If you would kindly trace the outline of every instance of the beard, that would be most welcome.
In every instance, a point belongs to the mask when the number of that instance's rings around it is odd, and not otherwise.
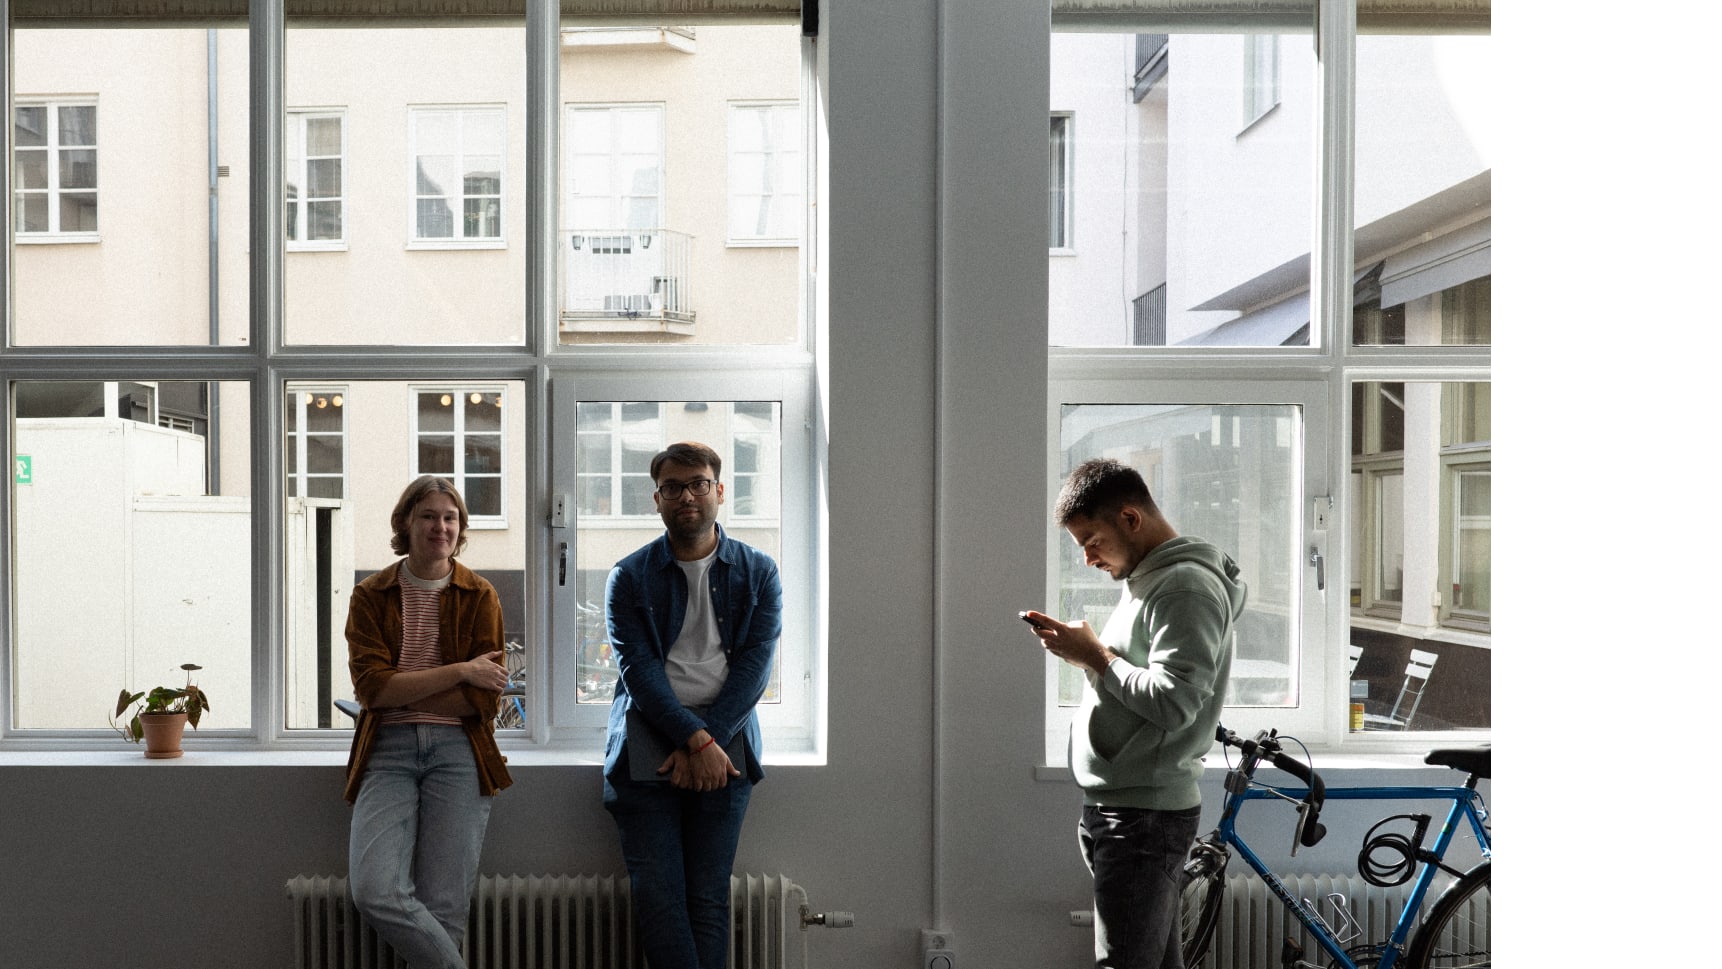
[[[711,534],[716,518],[701,509],[697,515],[684,517],[680,514],[673,515],[666,523],[666,528],[673,542],[680,544],[689,544],[697,542]]]

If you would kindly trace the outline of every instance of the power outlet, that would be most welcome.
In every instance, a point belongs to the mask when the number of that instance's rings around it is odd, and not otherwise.
[[[954,940],[950,932],[935,930],[923,930],[923,969],[957,969]]]

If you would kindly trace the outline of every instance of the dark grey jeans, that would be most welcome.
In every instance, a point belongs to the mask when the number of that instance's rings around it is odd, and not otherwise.
[[[1083,856],[1094,879],[1096,969],[1183,969],[1180,911],[1180,871],[1199,825],[1200,807],[1176,811],[1084,806],[1079,827],[1079,839]]]

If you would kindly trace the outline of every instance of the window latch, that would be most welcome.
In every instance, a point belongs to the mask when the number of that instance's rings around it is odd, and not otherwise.
[[[1325,560],[1318,546],[1311,545],[1309,549],[1309,562],[1316,570],[1316,585],[1318,591],[1325,591]]]

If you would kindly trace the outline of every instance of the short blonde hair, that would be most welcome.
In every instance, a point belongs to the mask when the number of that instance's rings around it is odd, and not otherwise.
[[[405,555],[410,552],[410,538],[407,526],[414,508],[432,494],[447,494],[453,501],[459,514],[459,533],[451,559],[464,551],[467,543],[468,511],[463,499],[453,484],[446,479],[432,475],[423,475],[409,484],[401,495],[390,517],[390,522],[393,533],[390,543],[392,549],[396,554]]]

